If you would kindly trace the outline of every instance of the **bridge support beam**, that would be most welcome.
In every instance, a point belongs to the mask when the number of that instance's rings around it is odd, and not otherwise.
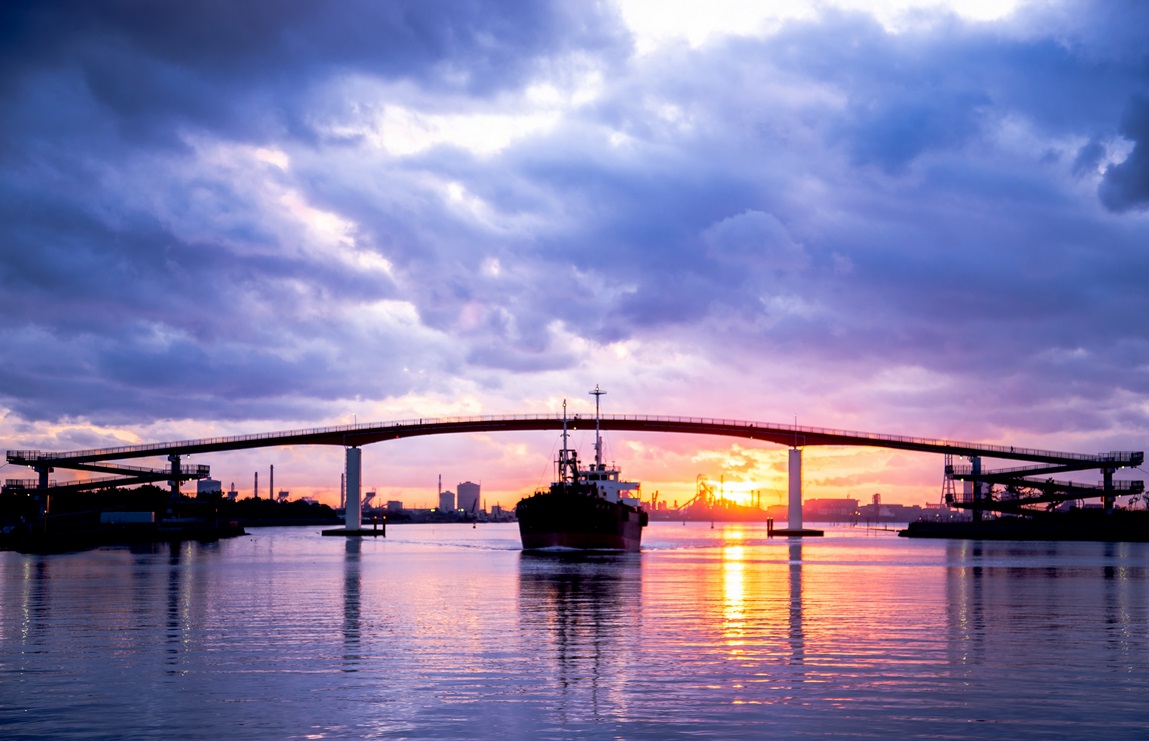
[[[347,530],[360,530],[362,526],[361,495],[361,449],[357,447],[347,447],[345,461],[346,479],[345,526]]]
[[[41,491],[37,492],[36,499],[38,502],[38,514],[42,517],[48,513],[48,494],[47,490],[50,482],[49,475],[53,470],[50,466],[42,465],[35,468],[38,473],[38,487]]]
[[[788,474],[789,482],[789,496],[787,530],[803,530],[802,493],[802,449],[796,447],[789,450]]]
[[[975,478],[972,483],[972,517],[974,522],[982,522],[982,503],[984,498],[983,493],[984,483],[980,480]],[[978,476],[981,472],[981,456],[970,456],[972,476]]]
[[[179,477],[181,470],[180,464],[181,456],[177,454],[172,454],[167,457],[170,463],[170,470],[171,478],[169,482],[171,493],[169,498],[173,501],[179,500],[180,495],[180,487],[181,481]]]
[[[1102,469],[1103,477],[1103,504],[1105,514],[1109,515],[1113,513],[1115,503],[1116,495],[1113,484],[1113,476],[1114,470],[1109,468]]]

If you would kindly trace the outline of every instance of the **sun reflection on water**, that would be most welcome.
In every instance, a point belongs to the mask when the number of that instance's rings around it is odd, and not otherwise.
[[[725,543],[722,550],[723,560],[723,621],[722,630],[730,659],[735,659],[743,656],[746,634],[746,606],[745,601],[746,581],[746,551],[742,541],[743,533],[741,528],[729,528],[722,533]]]

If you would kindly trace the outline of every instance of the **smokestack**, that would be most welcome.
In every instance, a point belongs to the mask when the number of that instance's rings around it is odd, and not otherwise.
[[[258,472],[255,472],[254,477],[254,481],[253,498],[257,499],[259,498],[258,491]]]
[[[276,498],[274,486],[274,465],[270,465],[269,490],[269,500],[274,501]]]

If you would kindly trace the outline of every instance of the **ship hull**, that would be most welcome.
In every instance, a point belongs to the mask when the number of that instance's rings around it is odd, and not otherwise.
[[[597,497],[561,492],[540,492],[519,502],[516,508],[521,538],[524,550],[551,548],[596,549],[631,551],[640,551],[642,531],[647,521],[646,513],[640,509]]]

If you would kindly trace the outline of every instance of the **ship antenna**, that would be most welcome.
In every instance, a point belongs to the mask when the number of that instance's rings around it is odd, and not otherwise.
[[[607,392],[601,391],[597,383],[595,389],[590,394],[596,396],[596,431],[595,458],[596,470],[601,470],[602,462],[602,446],[600,426],[600,397]]]
[[[567,477],[567,469],[569,461],[568,442],[567,413],[567,402],[564,398],[563,405],[563,416],[562,439],[563,443],[559,461],[559,477],[565,484]]]
[[[568,439],[567,424],[567,403],[564,398],[563,405],[563,426],[562,430],[563,446],[563,453],[565,454],[567,450]]]

